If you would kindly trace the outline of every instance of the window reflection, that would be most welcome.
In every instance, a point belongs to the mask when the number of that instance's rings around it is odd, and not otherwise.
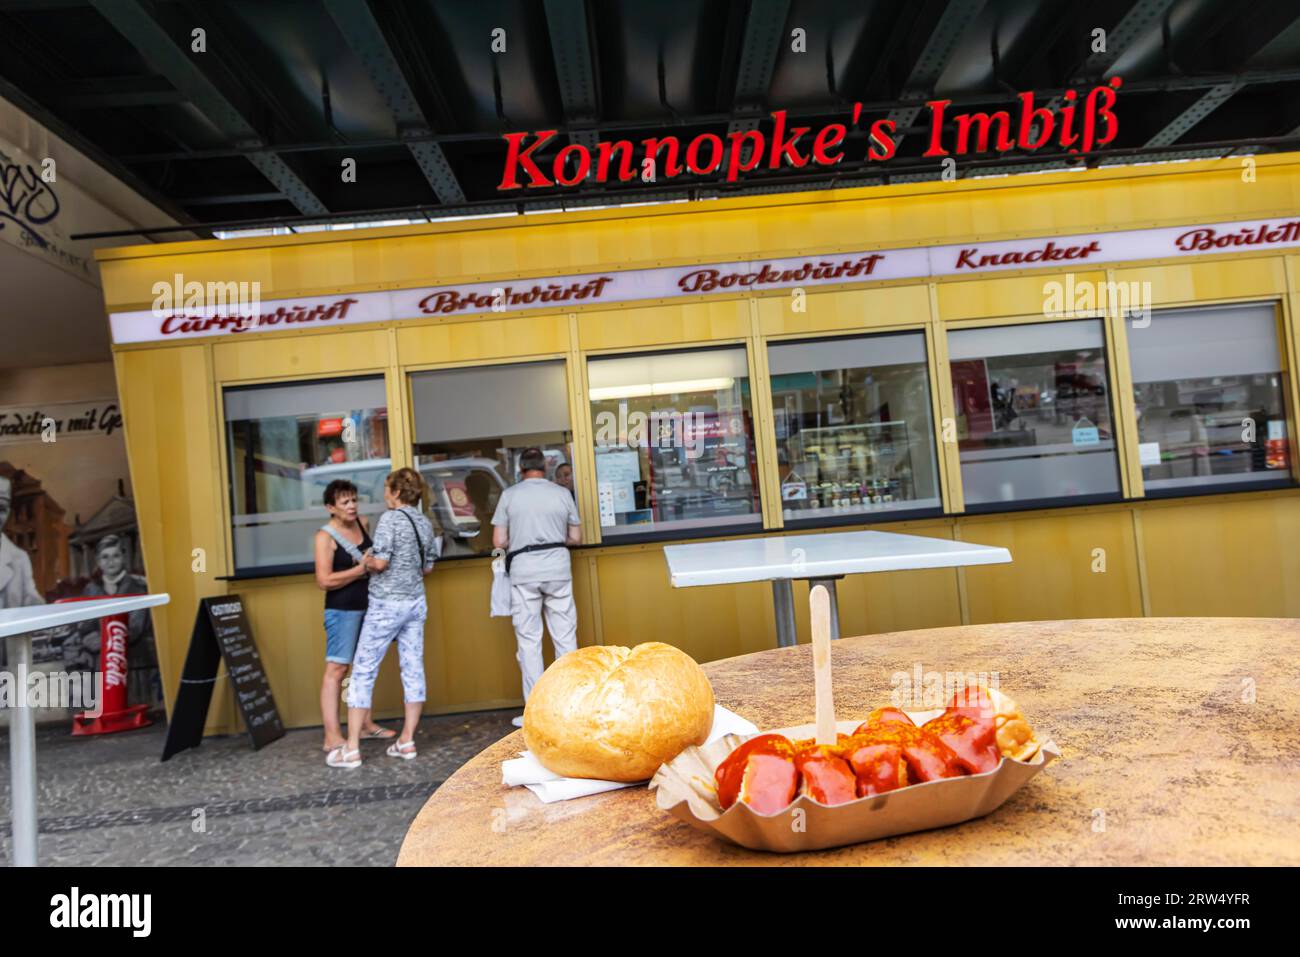
[[[931,412],[931,399],[923,333],[910,333],[774,344],[769,349],[777,457],[784,516],[788,519],[821,519],[840,515],[940,506]]]
[[[952,331],[949,336],[951,373],[964,498],[967,504],[1020,502],[1076,496],[1114,494],[1120,490],[1109,398],[1103,331],[1101,320],[1072,321]]]
[[[572,434],[569,428],[565,367],[562,361],[510,364],[412,373],[411,384],[415,429],[414,463],[431,491],[428,510],[436,527],[444,534],[444,557],[489,555],[492,550],[492,518],[502,491],[519,480],[518,459],[528,447],[538,447],[546,457],[546,477],[573,490]]]
[[[1139,433],[1139,456],[1147,491],[1251,482],[1289,481],[1289,454],[1285,422],[1284,388],[1275,308],[1270,304],[1210,308],[1206,309],[1156,312],[1148,326],[1131,328],[1129,335]]]
[[[324,488],[334,479],[350,479],[358,488],[359,513],[371,521],[384,510],[382,483],[390,468],[385,387],[383,377],[364,378],[225,389],[224,400],[232,509],[232,541],[236,573],[310,565],[312,535],[329,518],[322,504]]]
[[[694,528],[759,523],[760,513],[747,361],[743,347],[590,359],[588,371],[600,523],[606,537],[665,528]]]

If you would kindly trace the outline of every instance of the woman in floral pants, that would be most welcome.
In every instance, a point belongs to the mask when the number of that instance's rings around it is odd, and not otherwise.
[[[423,577],[432,571],[437,550],[432,524],[418,507],[425,494],[424,482],[415,470],[406,467],[391,473],[385,480],[384,497],[389,510],[380,517],[374,532],[370,568],[368,608],[354,658],[348,696],[348,741],[328,754],[327,763],[332,767],[354,769],[362,764],[359,747],[361,729],[369,723],[373,689],[379,667],[390,643],[397,640],[405,705],[403,730],[387,751],[388,756],[409,760],[417,756],[413,738],[426,696],[423,660],[424,627],[427,611]]]

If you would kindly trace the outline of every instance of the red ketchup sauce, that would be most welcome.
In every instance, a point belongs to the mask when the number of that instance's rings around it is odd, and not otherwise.
[[[943,714],[919,727],[899,708],[887,707],[874,710],[852,735],[839,734],[835,745],[817,745],[811,740],[792,741],[779,734],[762,734],[738,746],[715,770],[718,798],[724,811],[740,800],[763,814],[775,814],[789,806],[800,792],[821,804],[830,806],[928,781],[992,771],[1000,761],[992,702],[983,689],[960,690]]]

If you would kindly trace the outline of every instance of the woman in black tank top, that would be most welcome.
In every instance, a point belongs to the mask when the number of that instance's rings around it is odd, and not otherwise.
[[[325,489],[324,502],[331,521],[315,535],[315,575],[318,586],[325,592],[324,622],[326,638],[326,660],[321,692],[321,707],[325,737],[323,749],[328,752],[344,741],[339,715],[342,682],[352,662],[368,602],[371,537],[359,518],[356,487],[346,480],[334,480]],[[362,732],[365,737],[388,739],[396,733],[369,721]],[[360,563],[352,557],[352,548],[362,557]],[[361,541],[353,541],[359,531]]]
[[[368,601],[368,583],[367,576],[363,574],[342,586],[326,591],[324,608],[365,612]],[[334,552],[331,570],[336,573],[352,571],[357,564],[350,554],[334,542]],[[367,529],[358,521],[363,540],[355,546],[363,555],[371,549],[373,543]]]

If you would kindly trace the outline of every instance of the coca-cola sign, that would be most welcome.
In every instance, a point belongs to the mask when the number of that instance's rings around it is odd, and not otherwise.
[[[127,650],[128,628],[122,616],[113,616],[106,619],[102,660],[102,667],[106,688],[125,687],[127,678]]]
[[[109,316],[115,344],[259,333],[304,327],[323,328],[407,319],[566,309],[630,302],[896,280],[971,275],[1030,269],[1082,270],[1099,264],[1300,247],[1300,219],[1275,219],[924,247],[901,248],[629,270],[356,293],[259,302],[255,310],[189,305],[179,309],[120,312]]]

